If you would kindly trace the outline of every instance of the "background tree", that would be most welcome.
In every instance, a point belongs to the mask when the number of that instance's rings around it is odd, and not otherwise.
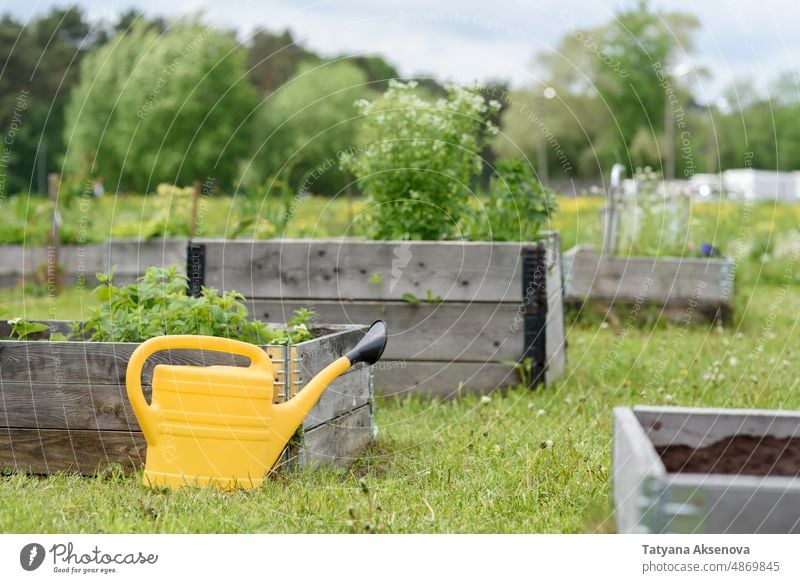
[[[77,81],[78,65],[91,49],[106,42],[107,35],[103,27],[90,25],[79,7],[57,8],[25,25],[5,15],[0,22],[0,61],[2,68],[0,75],[0,125],[4,134],[8,133],[15,111],[18,118],[10,150],[10,159],[4,169],[6,176],[5,184],[8,192],[44,189],[43,179],[47,172],[59,170],[61,154],[63,150],[63,112],[68,93]],[[24,109],[20,110],[17,102],[24,101]]]
[[[81,66],[81,82],[73,93],[67,112],[67,150],[64,167],[73,172],[102,175],[111,187],[147,191],[160,182],[185,184],[211,175],[222,188],[232,185],[236,172],[236,161],[247,153],[249,142],[247,121],[258,101],[244,67],[245,55],[231,32],[215,30],[193,21],[175,24],[162,36],[146,24],[134,26],[131,32],[118,36],[114,42],[93,53]]]
[[[679,61],[684,61],[693,48],[692,37],[699,24],[695,16],[673,12],[655,12],[642,0],[632,7],[621,11],[607,24],[589,29],[571,27],[553,51],[537,55],[536,62],[539,82],[527,92],[519,95],[520,101],[533,111],[546,111],[546,119],[541,120],[564,147],[568,157],[582,175],[594,175],[618,161],[632,166],[646,164],[659,165],[660,142],[663,138],[666,96],[662,82],[666,79],[681,105],[689,101],[690,95],[685,80],[672,77],[669,71]],[[509,106],[504,126],[515,132],[534,131],[530,117],[522,126],[518,125],[528,114]],[[542,98],[543,87],[551,87],[557,96],[545,103]],[[549,155],[551,171],[558,172],[557,156]],[[526,154],[531,155],[535,146],[528,144]]]
[[[265,95],[270,93],[283,84],[296,74],[301,64],[305,62],[320,62],[321,60],[317,54],[297,44],[288,30],[276,34],[263,29],[257,29],[250,39],[247,54],[247,66],[251,79],[261,94]]]
[[[353,105],[356,100],[373,96],[374,92],[369,88],[367,76],[348,60],[321,64],[309,63],[301,66],[297,74],[264,101],[253,124],[256,129],[255,155],[246,172],[244,183],[251,188],[262,185],[273,176],[280,175],[299,187],[308,174],[322,166],[323,170],[310,184],[314,192],[332,194],[344,188],[345,176],[338,167],[339,152],[347,151],[355,142],[357,112]]]

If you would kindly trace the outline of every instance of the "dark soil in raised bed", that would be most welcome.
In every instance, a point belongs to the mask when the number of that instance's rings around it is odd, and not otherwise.
[[[664,446],[656,448],[667,470],[672,473],[737,474],[765,476],[800,476],[800,438],[777,438],[769,436],[762,437],[741,435],[735,435],[700,448],[681,445]]]

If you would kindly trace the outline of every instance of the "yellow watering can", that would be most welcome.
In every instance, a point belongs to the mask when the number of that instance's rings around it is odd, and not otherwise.
[[[144,481],[146,485],[175,488],[187,486],[213,486],[227,489],[237,487],[247,488],[259,485],[278,459],[288,441],[330,383],[358,362],[375,363],[383,353],[387,339],[387,328],[384,321],[375,321],[360,342],[349,352],[327,366],[290,400],[279,404],[273,404],[273,366],[267,355],[259,346],[219,337],[180,335],[155,337],[142,343],[132,354],[126,373],[127,393],[146,440],[147,448]],[[226,366],[185,366],[157,365],[154,370],[151,405],[146,402],[141,385],[141,370],[147,358],[159,350],[196,349],[238,354],[251,359],[248,367]]]

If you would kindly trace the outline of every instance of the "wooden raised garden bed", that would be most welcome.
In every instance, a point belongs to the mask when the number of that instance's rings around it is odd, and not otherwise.
[[[127,362],[137,344],[38,340],[0,340],[0,467],[41,474],[63,471],[91,474],[115,462],[128,471],[143,464],[146,446],[126,394],[125,381]],[[369,367],[358,365],[333,382],[303,423],[301,435],[295,438],[280,463],[282,469],[354,461],[374,436],[372,373]],[[314,328],[317,338],[292,346],[264,346],[276,368],[275,400],[282,401],[324,367],[357,343],[367,328],[356,325],[321,325]],[[247,359],[213,352],[176,350],[157,354],[147,361],[143,374],[146,395],[149,400],[149,379],[157,363],[206,365],[217,364],[247,365]],[[69,331],[69,322],[49,322],[52,331]],[[4,321],[0,326],[0,338],[7,338],[10,330]]]
[[[233,289],[246,295],[253,316],[266,321],[284,321],[300,306],[314,310],[322,321],[367,322],[380,318],[387,321],[391,337],[382,361],[376,365],[376,391],[384,395],[418,392],[449,397],[461,391],[484,392],[520,383],[520,375],[509,363],[531,358],[530,384],[552,383],[564,374],[565,356],[560,243],[558,233],[550,232],[533,244],[442,241],[385,242],[350,239],[322,240],[278,240],[256,241],[194,240],[187,255],[187,270],[192,288],[206,285],[227,291]],[[130,265],[144,253],[155,257],[175,242],[118,240],[109,242],[108,265]]]
[[[610,308],[615,306],[654,305],[662,308],[668,317],[685,320],[726,318],[730,315],[734,276],[734,266],[732,258],[672,258],[608,256],[600,255],[590,247],[579,246],[565,252],[563,257],[565,301],[570,305],[581,306],[588,300]]]
[[[800,412],[788,411],[683,408],[677,407],[637,407],[614,409],[613,489],[617,530],[626,533],[800,533]]]
[[[17,245],[2,245],[2,253],[0,253],[0,287],[16,287],[24,280],[32,281],[43,277],[47,266],[49,253],[48,248],[44,247]],[[61,271],[60,278],[65,284],[86,283],[91,286],[96,273],[103,270],[103,256],[105,248],[102,244],[88,244],[86,245],[68,245],[60,246],[58,252],[58,261]]]

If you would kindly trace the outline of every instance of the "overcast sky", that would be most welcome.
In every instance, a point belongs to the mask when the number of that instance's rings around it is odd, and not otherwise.
[[[379,53],[397,66],[403,76],[425,74],[467,82],[502,78],[520,86],[537,82],[531,63],[534,52],[551,50],[570,25],[577,28],[601,24],[611,18],[615,8],[631,4],[623,0],[503,0],[488,2],[448,0],[345,0],[310,2],[306,0],[83,0],[78,2],[92,18],[111,20],[120,12],[134,6],[151,15],[175,16],[202,10],[209,21],[239,29],[243,38],[258,26],[277,30],[289,28],[299,41],[324,55]],[[704,65],[714,73],[711,80],[695,80],[695,90],[700,100],[706,101],[717,97],[724,87],[739,79],[752,78],[761,89],[780,72],[794,69],[800,60],[800,8],[797,0],[707,0],[701,1],[655,0],[653,7],[695,13],[703,24],[697,36],[697,53],[685,58],[694,65]],[[24,21],[57,5],[63,6],[72,3],[58,0],[0,0],[0,14],[9,12]]]

